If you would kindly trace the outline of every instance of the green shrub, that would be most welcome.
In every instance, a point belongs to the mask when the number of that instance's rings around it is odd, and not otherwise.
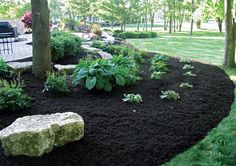
[[[141,95],[139,94],[136,95],[132,94],[124,94],[123,102],[138,103],[142,102],[143,101]]]
[[[57,31],[55,31],[51,33],[51,45],[52,57],[53,61],[59,60],[60,59],[66,56],[69,56],[74,54],[80,50],[81,42],[80,38],[74,35],[67,32]]]
[[[112,30],[108,29],[103,29],[104,32],[112,32]]]
[[[152,71],[156,71],[159,72],[157,71],[161,72],[165,72],[169,71],[169,70],[166,63],[162,62],[157,62],[153,64],[152,63],[151,70]]]
[[[99,41],[95,41],[97,40],[93,41],[91,46],[95,48],[102,49],[103,50],[106,46],[103,42]]]
[[[157,33],[155,32],[151,32],[147,31],[143,32],[139,32],[135,31],[136,32],[132,32],[128,31],[130,32],[115,31],[114,30],[113,37],[125,39],[129,39],[142,38],[155,38],[157,37]]]
[[[162,99],[172,100],[176,100],[180,98],[180,95],[176,92],[172,90],[168,90],[170,91],[162,91],[162,95],[159,97]]]
[[[81,60],[79,64],[77,65],[72,77],[73,83],[75,85],[82,84],[86,89],[91,90],[95,88],[98,90],[112,91],[112,85],[115,84],[119,86],[124,86],[125,84],[125,76],[126,78],[129,72],[126,68],[123,68],[117,65],[111,64],[108,60],[104,59],[98,59],[94,60]]]
[[[0,78],[5,79],[12,78],[10,77],[14,75],[14,71],[3,61],[4,60],[0,58]]]
[[[47,79],[44,86],[45,86],[44,91],[50,91],[58,93],[63,93],[61,94],[68,92],[69,90],[67,79],[65,74],[63,75],[62,75],[52,72],[53,73],[48,73],[47,75]]]
[[[27,108],[29,105],[30,97],[27,96],[29,95],[24,94],[23,90],[23,86],[24,86],[22,82],[13,81],[11,82],[10,83],[5,80],[0,80],[0,109],[3,110],[9,109],[14,111],[19,110],[21,110]]]
[[[179,87],[184,88],[193,88],[193,85],[192,85],[187,82],[182,82]]]

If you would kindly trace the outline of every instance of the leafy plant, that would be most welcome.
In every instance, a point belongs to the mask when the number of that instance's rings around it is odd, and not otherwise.
[[[105,59],[98,59],[96,60],[81,60],[79,64],[77,65],[72,77],[74,86],[75,85],[82,84],[83,86],[89,90],[91,90],[95,88],[99,90],[111,91],[112,89],[112,84],[114,83],[118,85],[119,86],[124,86],[125,84],[125,79],[127,76],[129,72],[126,68],[122,68],[121,66],[115,65],[109,61]]]
[[[158,62],[160,62],[167,63],[167,62],[169,58],[170,57],[160,54],[155,55],[151,60],[151,63],[154,64]]]
[[[14,71],[3,61],[4,60],[0,58],[0,78],[4,79],[8,79],[12,77],[14,75]]]
[[[183,63],[187,64],[191,63],[191,60],[185,59],[181,59],[180,62]]]
[[[47,75],[47,79],[44,86],[46,87],[44,88],[43,92],[46,91],[50,91],[58,93],[65,93],[69,91],[69,89],[67,79],[65,74],[63,75],[58,74],[53,72],[51,74],[50,71]]]
[[[143,101],[141,95],[139,94],[136,95],[132,94],[124,94],[123,102],[124,102],[139,103]]]
[[[127,32],[119,31],[114,31],[113,36],[113,37],[125,39],[129,39],[142,38],[155,38],[157,37],[157,33],[155,32],[146,32],[148,31],[144,32],[137,32],[139,31],[135,32],[129,32],[131,31]]]
[[[95,40],[96,41],[93,41],[91,46],[96,48],[101,49],[103,50],[106,46],[103,42]]]
[[[159,71],[158,72],[154,71],[151,76],[152,79],[156,79],[157,80],[163,78],[163,77],[166,73],[167,72],[163,72]]]
[[[172,90],[167,90],[169,91],[162,91],[162,95],[160,97],[161,99],[174,100],[178,100],[180,97],[180,95],[176,92]]]
[[[27,96],[29,95],[24,94],[23,89],[24,85],[23,82],[17,81],[19,82],[15,81],[10,82],[10,83],[5,80],[0,80],[0,109],[2,110],[9,109],[15,111],[24,109],[29,106],[30,97]]]
[[[25,28],[33,29],[32,28],[32,13],[30,12],[26,12],[23,16],[21,20],[24,24]]]
[[[169,71],[169,70],[166,63],[162,62],[157,62],[153,64],[152,63],[151,70],[152,71],[156,71],[159,72],[157,71],[161,72],[165,72]]]
[[[53,61],[56,61],[66,56],[69,56],[74,54],[80,50],[81,43],[81,39],[78,37],[74,35],[67,32],[57,31],[53,31],[51,34],[51,45],[52,57]]]
[[[188,83],[189,82],[182,82],[179,87],[184,88],[193,88],[193,85]]]
[[[187,64],[185,64],[183,68],[185,70],[189,70],[194,69],[194,66]]]
[[[97,24],[93,24],[91,30],[92,28],[92,32],[96,35],[99,36],[103,35],[102,34],[101,26]]]
[[[185,76],[195,77],[197,75],[191,72],[193,71],[189,71],[183,74]]]

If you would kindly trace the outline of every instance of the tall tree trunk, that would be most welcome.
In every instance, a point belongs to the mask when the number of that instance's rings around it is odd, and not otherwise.
[[[174,5],[173,12],[173,20],[174,28],[174,32],[176,32],[176,12],[175,14],[176,10],[176,4],[175,0],[174,0],[173,5]]]
[[[192,0],[192,16],[191,25],[190,34],[192,37],[193,33],[193,29],[194,23],[193,14],[195,9],[194,4],[195,6],[194,0]]]
[[[219,32],[222,33],[222,28],[223,20],[221,18],[217,18],[218,28],[219,28]]]
[[[33,65],[32,70],[33,74],[37,77],[42,78],[46,77],[46,75],[47,71],[51,71],[52,67],[51,58],[50,39],[49,20],[49,13],[48,4],[47,0],[31,0],[32,14],[32,29],[33,35],[32,33],[33,41]]]
[[[225,0],[225,10],[226,16],[225,25],[226,29],[225,38],[225,49],[224,62],[224,66],[229,67],[235,67],[235,46],[234,39],[233,34],[234,36],[233,29],[233,22],[231,8],[232,10],[232,1],[230,0]]]
[[[169,0],[168,4],[169,3],[168,5],[169,9],[169,33],[172,33],[172,21],[173,23],[172,16],[172,12],[171,3]]]

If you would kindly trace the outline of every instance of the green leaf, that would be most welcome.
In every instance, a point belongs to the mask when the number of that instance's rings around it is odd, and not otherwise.
[[[104,79],[103,83],[104,83],[103,89],[106,91],[108,91],[108,92],[112,90],[112,86],[109,81],[109,79]]]
[[[95,76],[93,77],[88,77],[86,80],[86,88],[88,88],[90,90],[94,88],[96,84],[97,80]]]
[[[117,75],[115,76],[116,80],[116,83],[120,86],[124,86],[125,82],[125,80],[121,75]]]

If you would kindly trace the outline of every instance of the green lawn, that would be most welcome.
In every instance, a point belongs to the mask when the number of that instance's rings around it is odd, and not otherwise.
[[[216,32],[198,31],[200,32],[195,32],[193,36],[189,36],[189,32],[176,33],[172,34],[164,33],[158,33],[158,38],[150,39],[133,39],[127,40],[138,48],[145,50],[151,51],[155,51],[159,52],[173,56],[179,57],[196,60],[213,64],[217,65],[221,65],[223,61],[224,49],[224,34],[222,33]]]
[[[224,35],[217,32],[197,32],[194,36],[190,37],[188,33],[183,33],[169,34],[161,33],[158,38],[154,39],[141,39],[129,40],[129,42],[133,44],[138,48],[149,51],[153,51],[162,52],[171,56],[176,56],[178,57],[196,60],[203,62],[217,65],[221,65],[223,62]],[[163,165],[168,166],[232,166],[236,165],[236,100],[232,106],[231,110],[231,114],[220,123],[218,127],[209,132],[206,138],[201,141],[188,150],[183,153],[178,155],[169,162]],[[236,69],[223,68],[233,81],[236,83]],[[235,95],[236,95],[236,90],[234,91]]]

